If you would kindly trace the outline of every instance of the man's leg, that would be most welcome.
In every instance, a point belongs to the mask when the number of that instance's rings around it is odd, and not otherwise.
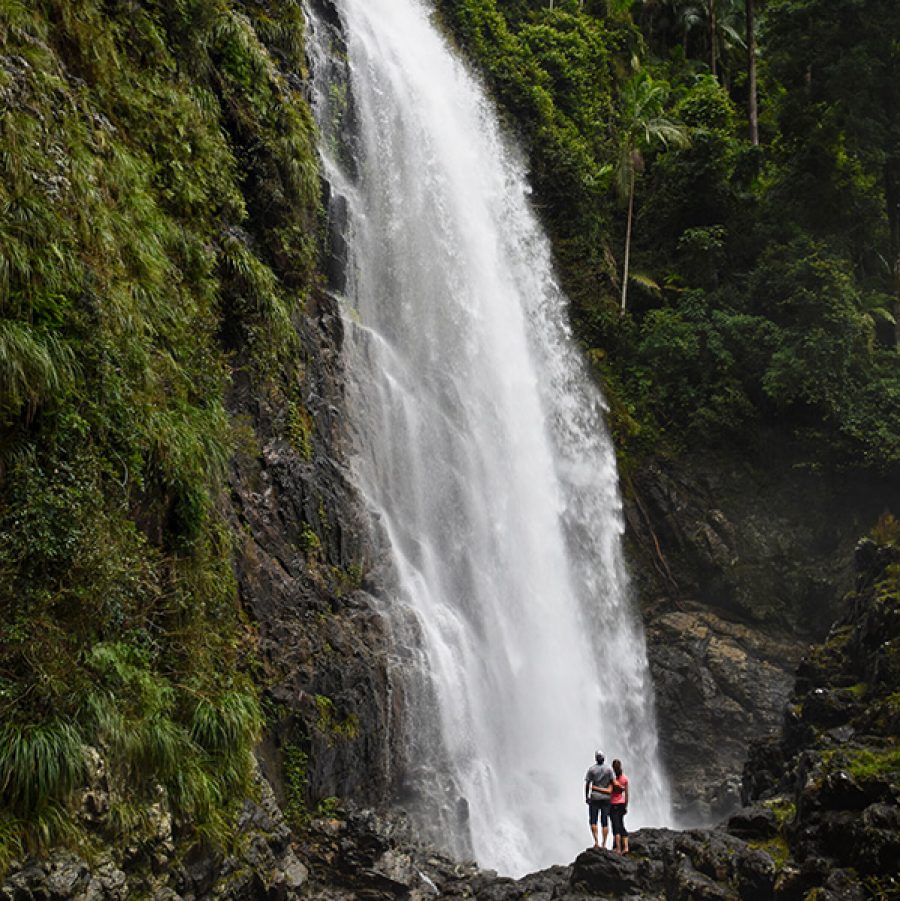
[[[609,804],[601,804],[600,808],[602,832],[602,843],[601,847],[606,848],[607,840],[609,829]]]
[[[588,805],[589,817],[589,823],[594,842],[593,847],[598,848],[598,830],[597,821],[599,805],[590,801]]]

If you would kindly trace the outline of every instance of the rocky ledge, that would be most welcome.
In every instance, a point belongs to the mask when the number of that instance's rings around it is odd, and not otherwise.
[[[888,516],[856,552],[857,582],[827,640],[802,660],[780,734],[753,745],[743,776],[744,808],[717,828],[689,830],[644,829],[633,833],[628,857],[589,848],[567,866],[558,866],[514,880],[450,859],[422,843],[402,817],[383,817],[372,811],[336,808],[290,831],[267,783],[261,778],[259,798],[245,805],[239,847],[226,854],[196,849],[186,856],[163,809],[140,847],[107,848],[89,860],[63,850],[20,866],[0,887],[0,901],[50,901],[54,899],[113,901],[135,897],[185,901],[204,899],[323,899],[369,901],[447,899],[558,901],[590,898],[661,899],[680,901],[856,901],[900,898],[897,862],[900,858],[900,753],[900,523]],[[84,798],[85,816],[103,817],[103,797],[95,791]]]
[[[757,839],[742,839],[722,829],[681,832],[662,829],[642,829],[631,836],[631,854],[622,857],[607,850],[589,849],[581,853],[571,865],[552,867],[516,880],[475,868],[474,864],[456,864],[439,855],[397,844],[381,830],[373,829],[374,820],[364,815],[322,825],[310,859],[310,880],[302,897],[378,901],[401,898],[419,901],[430,898],[506,901],[525,898],[536,901],[600,898],[667,899],[671,901],[712,901],[716,899],[775,899],[779,867],[768,852],[757,846]],[[761,827],[768,838],[769,823]]]
[[[823,644],[817,646],[801,661],[780,734],[754,744],[743,774],[744,807],[717,828],[682,831],[643,829],[633,834],[628,857],[589,848],[568,866],[557,866],[514,881],[407,847],[363,816],[332,823],[308,846],[303,856],[309,865],[311,897],[386,899],[439,897],[450,899],[561,901],[589,898],[664,899],[671,901],[855,901],[900,897],[897,863],[900,859],[900,756],[897,739],[900,722],[900,522],[884,516],[875,532],[855,550],[856,588],[844,599],[844,612]]]

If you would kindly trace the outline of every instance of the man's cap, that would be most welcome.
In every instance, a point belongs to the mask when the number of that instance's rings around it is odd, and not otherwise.
[[[598,750],[596,751],[595,752],[595,758],[598,762],[604,759],[605,759],[605,755],[603,751],[602,750]]]

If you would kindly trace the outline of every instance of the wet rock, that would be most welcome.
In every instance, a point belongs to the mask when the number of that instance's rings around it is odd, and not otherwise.
[[[857,591],[848,595],[846,612],[829,632],[825,642],[813,648],[798,669],[798,678],[780,738],[753,746],[744,776],[745,794],[750,798],[773,798],[773,786],[780,795],[777,804],[794,803],[796,814],[780,828],[780,839],[792,859],[775,878],[777,898],[801,898],[815,889],[816,897],[854,899],[865,895],[865,879],[880,892],[894,891],[896,864],[900,850],[900,788],[895,757],[895,733],[889,730],[890,719],[870,713],[885,708],[895,687],[883,685],[875,679],[877,652],[900,639],[900,622],[896,616],[898,580],[896,570],[863,571],[857,575]],[[878,553],[866,544],[856,560],[868,566],[894,559],[894,553]],[[835,721],[850,721],[835,728]]]
[[[775,882],[778,870],[770,855],[759,849],[754,849],[737,857],[736,872],[739,895],[743,901],[768,901],[774,897]]]
[[[52,856],[50,861],[46,884],[51,896],[55,898],[69,898],[79,893],[87,885],[89,874],[88,869],[84,862],[74,855],[68,854],[58,854]]]
[[[802,708],[802,714],[805,722],[820,729],[829,729],[844,725],[859,714],[862,705],[852,691],[839,688],[835,689],[815,688],[807,697]]]
[[[727,831],[731,834],[746,840],[771,838],[778,834],[778,825],[774,812],[768,808],[756,806],[746,808],[731,816],[727,823]]]
[[[666,886],[667,898],[673,901],[737,901],[737,893],[727,886],[716,882],[704,874],[696,870],[688,858],[683,856],[666,868]]]

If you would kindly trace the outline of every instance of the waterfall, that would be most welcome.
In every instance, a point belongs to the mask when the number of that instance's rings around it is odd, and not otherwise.
[[[604,402],[580,361],[567,320],[567,304],[555,279],[548,242],[531,208],[523,163],[500,127],[485,91],[452,53],[422,0],[335,0],[346,47],[335,48],[324,22],[310,14],[310,55],[316,79],[315,103],[334,215],[341,214],[345,261],[339,287],[347,326],[348,389],[356,481],[391,552],[397,587],[384,601],[406,675],[406,725],[411,811],[443,848],[474,855],[479,863],[513,875],[573,859],[590,841],[582,779],[597,747],[622,760],[634,786],[628,826],[669,824],[672,814],[657,751],[650,677],[621,547],[623,519],[614,454],[604,423]],[[346,67],[348,84],[333,78],[338,66]]]

